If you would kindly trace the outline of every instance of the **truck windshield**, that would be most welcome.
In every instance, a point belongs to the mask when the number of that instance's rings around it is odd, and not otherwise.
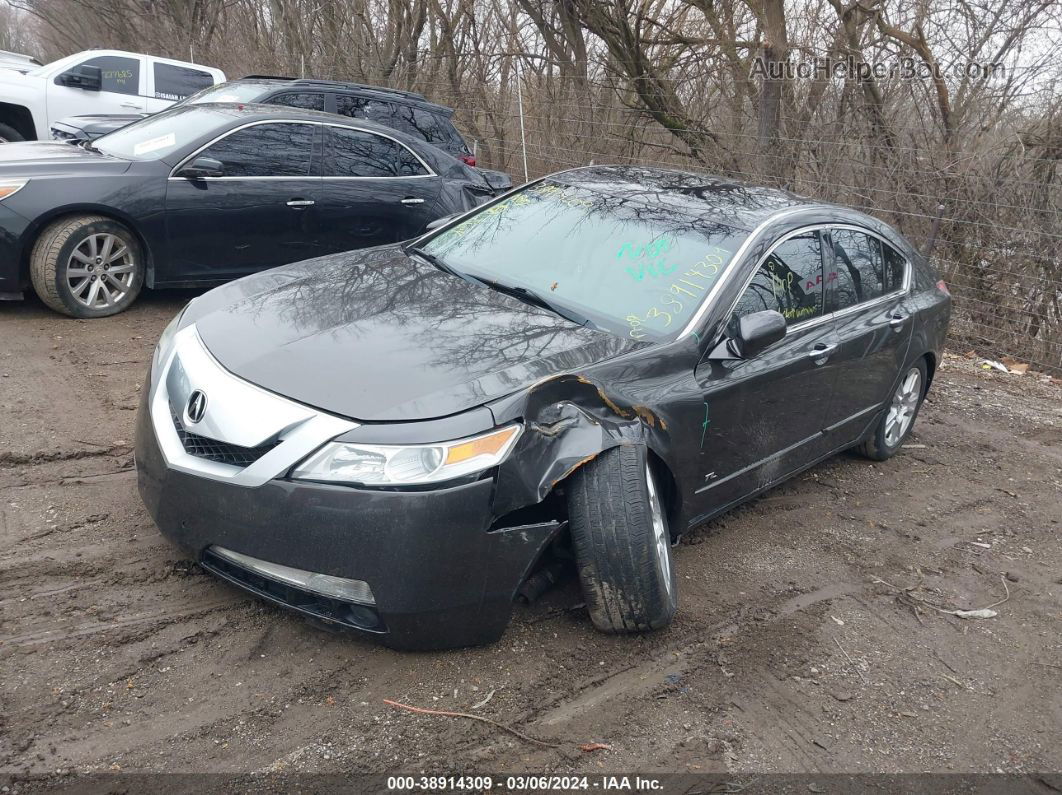
[[[130,160],[159,160],[198,140],[212,131],[219,128],[234,117],[235,109],[225,106],[182,105],[173,107],[121,128],[94,141],[91,147],[107,155]]]
[[[580,316],[613,333],[645,341],[666,341],[676,338],[703,301],[748,233],[690,211],[679,194],[665,191],[606,191],[587,186],[545,181],[531,186],[488,207],[426,242],[422,250],[442,261],[446,266],[514,293],[535,295],[569,316]]]

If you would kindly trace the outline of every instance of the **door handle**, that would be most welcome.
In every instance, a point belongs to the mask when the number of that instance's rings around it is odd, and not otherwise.
[[[315,200],[296,199],[292,199],[287,202],[287,206],[294,208],[299,208],[312,206],[315,204]]]
[[[401,203],[405,205],[412,205],[424,203],[425,200],[423,198],[409,197],[401,199]]]
[[[824,363],[827,358],[831,355],[838,346],[837,344],[826,344],[820,343],[811,351],[807,354],[807,358],[814,360],[818,364]]]
[[[897,331],[901,330],[904,323],[908,319],[909,315],[899,312],[897,312],[890,316],[889,323],[890,327]]]
[[[124,108],[136,110],[142,110],[144,106],[133,103],[128,102],[124,102],[119,105]]]

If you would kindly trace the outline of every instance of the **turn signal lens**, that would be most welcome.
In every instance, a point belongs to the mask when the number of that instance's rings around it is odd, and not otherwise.
[[[0,181],[0,200],[7,198],[15,193],[27,184],[29,180],[6,180],[4,181]]]
[[[479,456],[495,457],[501,450],[505,448],[518,432],[518,426],[510,426],[492,434],[454,445],[449,447],[444,465],[452,465],[473,459]]]
[[[950,296],[950,291],[947,286],[944,280],[939,280],[936,285],[937,289]]]

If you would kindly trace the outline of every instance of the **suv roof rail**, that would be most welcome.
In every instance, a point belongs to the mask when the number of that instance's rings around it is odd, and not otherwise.
[[[363,84],[347,81],[328,80],[308,78],[294,79],[294,83],[302,85],[318,85],[323,87],[327,86],[379,92],[396,95],[427,102],[426,96],[415,92],[374,85]]]
[[[243,80],[258,79],[283,80],[287,80],[294,81],[298,79],[290,76],[259,74],[258,74],[252,74],[239,78]]]

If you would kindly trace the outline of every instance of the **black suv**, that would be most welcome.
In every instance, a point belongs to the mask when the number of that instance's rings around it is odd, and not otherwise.
[[[476,166],[476,158],[452,122],[453,109],[429,102],[423,95],[411,92],[347,82],[259,75],[251,76],[211,86],[183,100],[179,104],[230,102],[284,105],[301,109],[322,111],[375,122],[422,139],[472,166]],[[51,129],[53,138],[72,141],[91,140],[120,128],[144,115],[99,115],[70,117],[54,123]]]

